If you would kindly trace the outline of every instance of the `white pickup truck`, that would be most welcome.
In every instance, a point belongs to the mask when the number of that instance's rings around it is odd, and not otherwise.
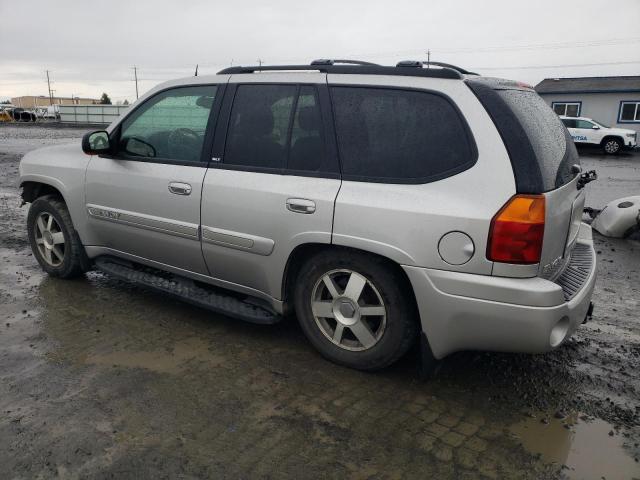
[[[590,118],[584,117],[569,117],[561,116],[560,118],[565,125],[576,144],[583,144],[600,145],[606,154],[615,154],[625,148],[635,148],[637,145],[637,132],[629,129],[611,128]]]

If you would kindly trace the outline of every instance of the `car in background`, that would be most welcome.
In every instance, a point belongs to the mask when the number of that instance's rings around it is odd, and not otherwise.
[[[560,116],[560,118],[568,130],[575,143],[579,144],[600,145],[606,154],[616,154],[621,150],[627,148],[635,148],[637,145],[637,132],[629,129],[612,128],[605,125],[590,118],[584,117],[570,117]]]

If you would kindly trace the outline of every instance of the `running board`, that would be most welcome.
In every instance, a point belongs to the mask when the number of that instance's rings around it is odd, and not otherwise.
[[[109,275],[136,285],[161,292],[202,308],[231,317],[257,324],[273,324],[278,322],[283,318],[278,314],[270,310],[267,305],[263,306],[255,304],[261,301],[250,297],[236,295],[215,287],[200,286],[192,280],[181,276],[148,267],[109,257],[98,257],[95,261],[95,266],[101,271]]]

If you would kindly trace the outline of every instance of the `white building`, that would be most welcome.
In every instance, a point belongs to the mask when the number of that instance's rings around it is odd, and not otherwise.
[[[620,76],[612,77],[547,78],[534,87],[540,95],[554,110],[558,115],[590,117],[607,126],[630,129],[640,132],[640,76]]]

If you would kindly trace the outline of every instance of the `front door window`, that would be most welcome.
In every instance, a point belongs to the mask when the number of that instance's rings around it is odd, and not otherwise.
[[[172,160],[197,163],[201,161],[202,151],[206,129],[217,90],[215,85],[174,88],[160,93],[145,102],[122,123],[119,145],[119,151],[129,156]]]

